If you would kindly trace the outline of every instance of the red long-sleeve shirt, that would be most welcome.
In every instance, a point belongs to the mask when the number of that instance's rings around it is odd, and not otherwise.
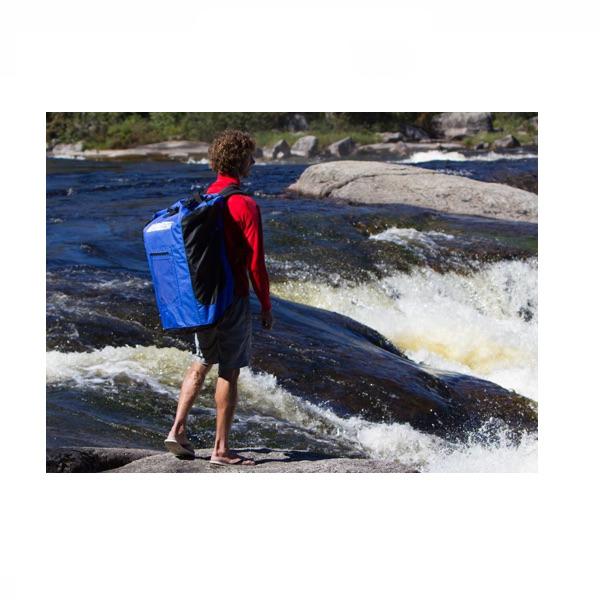
[[[263,311],[271,310],[271,305],[269,287],[269,279],[265,263],[261,214],[258,204],[248,195],[235,194],[229,197],[226,203],[224,213],[224,233],[227,253],[233,272],[235,294],[244,297],[249,295],[248,274],[252,283],[253,288],[260,302]],[[219,173],[216,180],[207,189],[207,193],[216,193],[231,185],[240,185],[240,179]]]

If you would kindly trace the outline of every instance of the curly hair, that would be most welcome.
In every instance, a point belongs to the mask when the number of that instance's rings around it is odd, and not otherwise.
[[[228,129],[218,134],[214,139],[209,149],[208,153],[211,167],[214,171],[233,176],[239,176],[245,160],[249,154],[253,153],[256,147],[255,142],[249,134],[243,131]]]

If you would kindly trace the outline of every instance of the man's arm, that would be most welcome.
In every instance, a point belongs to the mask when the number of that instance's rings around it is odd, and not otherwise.
[[[262,224],[260,209],[255,202],[248,204],[248,209],[244,223],[244,234],[248,247],[247,261],[246,265],[253,288],[260,302],[262,310],[263,327],[270,328],[272,322],[269,279],[265,263]]]

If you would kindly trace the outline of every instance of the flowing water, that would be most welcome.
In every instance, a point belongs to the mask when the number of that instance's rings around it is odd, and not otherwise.
[[[438,382],[466,382],[481,395],[489,393],[488,381],[537,402],[537,225],[441,214],[408,206],[350,204],[292,197],[284,191],[306,167],[302,164],[257,165],[245,185],[261,205],[268,267],[272,283],[276,323],[273,336],[255,327],[255,362],[240,374],[240,406],[231,436],[237,447],[260,446],[312,450],[335,455],[395,458],[424,471],[531,471],[537,469],[537,435],[531,429],[515,437],[509,429],[481,423],[458,441],[399,419],[394,409],[403,399],[394,386],[403,384],[402,369],[428,384],[418,388],[419,399],[434,402]],[[162,448],[162,439],[170,426],[183,373],[189,363],[189,339],[163,335],[158,323],[140,231],[153,212],[186,195],[192,184],[208,184],[213,176],[206,165],[168,162],[101,162],[48,160],[47,169],[47,446],[86,445]],[[421,166],[490,181],[506,181],[530,189],[533,180],[537,190],[537,159],[529,155],[467,157],[448,155],[413,158]],[[211,372],[190,418],[190,436],[197,446],[211,446],[214,421],[212,398],[216,376]],[[331,311],[374,329],[380,336],[336,316],[316,309]]]

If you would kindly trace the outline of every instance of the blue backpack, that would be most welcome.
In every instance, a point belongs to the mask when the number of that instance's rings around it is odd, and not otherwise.
[[[225,202],[230,195],[244,193],[236,186],[230,186],[216,194],[196,194],[191,198],[177,201],[168,208],[158,211],[143,230],[144,243],[154,287],[155,295],[162,326],[166,330],[181,333],[198,331],[215,325],[232,303],[234,286],[231,266],[227,257],[223,229],[223,211]]]

